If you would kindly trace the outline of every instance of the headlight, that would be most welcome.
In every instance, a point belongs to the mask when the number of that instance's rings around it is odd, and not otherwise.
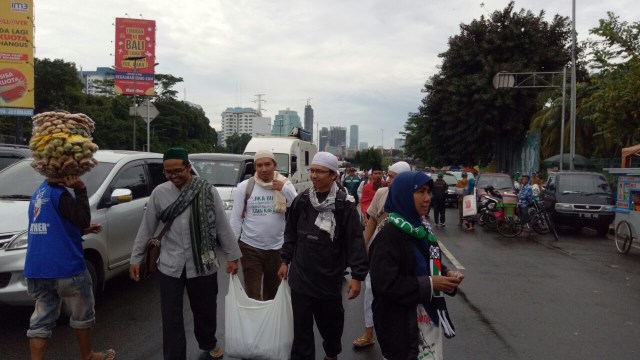
[[[10,243],[6,249],[7,250],[11,250],[26,249],[28,244],[28,233],[29,232],[25,231],[14,237],[14,238]]]
[[[615,211],[615,206],[611,205],[606,205],[602,207],[602,211],[611,212]]]
[[[482,200],[480,201],[482,205],[485,205],[488,201],[488,199],[484,197],[480,199]]]
[[[572,210],[572,204],[564,203],[556,203],[555,205],[555,209],[558,210]]]
[[[496,204],[497,203],[492,202],[488,204],[487,206],[488,210],[489,208],[490,210],[495,208]]]
[[[228,201],[224,201],[224,210],[232,210],[234,202],[232,201],[234,200],[230,200]]]

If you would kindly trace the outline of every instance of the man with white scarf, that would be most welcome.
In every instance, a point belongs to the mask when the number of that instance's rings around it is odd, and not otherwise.
[[[254,156],[254,165],[256,172],[253,177],[240,183],[234,195],[234,205],[231,213],[230,224],[235,235],[239,240],[239,244],[242,255],[241,263],[246,293],[251,298],[258,300],[270,300],[274,298],[280,282],[278,271],[281,263],[280,250],[284,241],[285,213],[287,208],[287,204],[291,204],[297,193],[294,187],[287,178],[275,171],[277,165],[274,154],[268,150],[259,150]]]
[[[314,320],[322,337],[326,360],[334,360],[341,351],[341,340],[344,324],[344,311],[341,294],[344,271],[347,266],[351,268],[351,278],[346,289],[348,299],[354,299],[360,293],[361,283],[369,270],[359,217],[354,202],[348,201],[346,193],[338,189],[335,179],[338,175],[338,159],[328,152],[319,152],[314,156],[309,171],[313,186],[298,195],[291,206],[285,229],[285,241],[281,251],[282,263],[279,272],[280,277],[289,279],[294,320],[294,338],[291,353],[291,360],[315,360]]]

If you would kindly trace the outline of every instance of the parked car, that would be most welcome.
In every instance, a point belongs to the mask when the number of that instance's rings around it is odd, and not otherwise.
[[[102,224],[103,229],[100,233],[85,235],[83,245],[86,264],[92,279],[94,291],[98,291],[103,288],[105,281],[128,270],[132,246],[150,194],[155,187],[166,180],[163,173],[162,154],[125,151],[114,151],[100,150],[94,156],[100,162],[88,173],[81,177],[87,188],[91,213],[92,223]],[[31,196],[45,178],[30,167],[32,159],[23,159],[0,172],[0,303],[15,305],[30,305],[34,300],[27,294],[26,281],[23,274],[27,245],[28,209]]]
[[[514,182],[510,175],[502,173],[483,173],[478,176],[476,183],[477,192],[477,196],[478,200],[482,198],[485,194],[485,187],[491,186],[501,195],[510,195],[512,196],[516,194],[514,186]]]
[[[615,220],[615,208],[612,190],[606,178],[601,174],[593,172],[566,172],[562,171],[548,177],[545,189],[541,194],[546,208],[550,210],[553,221],[556,225],[572,226],[577,229],[584,227],[594,228],[602,237],[608,233],[610,224]]]
[[[31,157],[30,152],[28,147],[23,145],[4,144],[0,144],[0,170],[1,170],[14,163],[24,158]]]
[[[230,215],[233,205],[233,201],[237,185],[244,180],[254,175],[253,156],[232,154],[212,153],[198,153],[189,155],[190,160],[195,170],[198,174],[216,187],[225,206],[225,212]]]
[[[452,174],[448,172],[444,174],[443,179],[448,185],[448,188],[445,200],[445,205],[451,205],[455,207],[457,207],[457,194],[455,193],[455,189],[457,181],[457,178]]]

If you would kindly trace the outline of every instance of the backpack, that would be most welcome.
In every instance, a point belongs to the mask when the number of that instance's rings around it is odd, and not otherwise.
[[[248,179],[247,186],[245,192],[244,204],[242,214],[240,219],[244,219],[246,214],[247,203],[249,198],[252,193],[255,186],[255,177],[252,176],[252,177]]]

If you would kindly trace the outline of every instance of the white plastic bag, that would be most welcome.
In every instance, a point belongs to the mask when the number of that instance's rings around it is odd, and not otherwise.
[[[463,197],[463,217],[471,216],[475,216],[477,214],[476,199],[475,195],[467,195]]]
[[[228,293],[225,297],[225,354],[231,357],[264,360],[278,360],[289,359],[293,338],[293,317],[290,290],[287,281],[282,281],[273,300],[259,301],[252,299],[247,296],[237,275],[230,275],[229,288]]]

